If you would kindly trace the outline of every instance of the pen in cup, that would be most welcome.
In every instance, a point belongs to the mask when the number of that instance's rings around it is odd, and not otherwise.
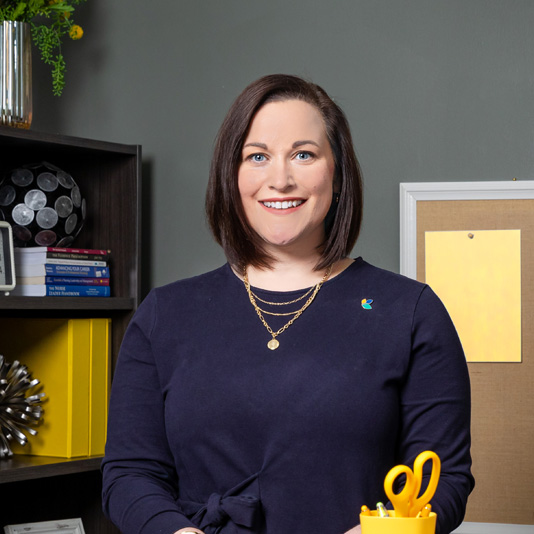
[[[386,508],[382,502],[378,502],[376,506],[377,511],[377,515],[380,517],[389,517],[389,514]]]

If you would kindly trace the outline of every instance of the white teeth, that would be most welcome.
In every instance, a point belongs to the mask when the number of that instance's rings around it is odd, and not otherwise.
[[[280,210],[296,207],[302,204],[304,202],[301,200],[295,200],[291,201],[285,201],[267,202],[263,202],[264,205],[269,208],[274,208]]]

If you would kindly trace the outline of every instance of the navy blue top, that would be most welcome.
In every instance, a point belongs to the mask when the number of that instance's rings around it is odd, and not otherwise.
[[[470,390],[467,366],[457,334],[442,303],[427,285],[374,267],[360,259],[323,286],[311,306],[279,337],[280,347],[273,352],[266,347],[270,336],[253,309],[242,281],[226,265],[214,271],[153,290],[139,308],[129,326],[122,345],[112,387],[106,455],[103,463],[105,511],[124,534],[171,534],[184,527],[197,526],[209,534],[341,534],[358,524],[361,504],[374,508],[377,501],[386,501],[382,483],[388,470],[399,462],[412,466],[416,455],[430,448],[442,459],[442,474],[432,505],[438,516],[438,534],[448,533],[460,523],[474,482],[470,472]],[[302,291],[279,293],[252,288],[259,297],[269,301],[295,299]],[[290,318],[265,316],[275,332]],[[373,299],[369,306],[362,307],[362,299]]]

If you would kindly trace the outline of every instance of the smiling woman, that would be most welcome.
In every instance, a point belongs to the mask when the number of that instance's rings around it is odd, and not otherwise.
[[[343,112],[320,87],[293,76],[272,75],[263,77],[248,86],[234,102],[221,126],[214,151],[206,200],[206,209],[211,228],[216,240],[223,248],[230,263],[240,271],[247,265],[260,268],[271,267],[273,258],[245,212],[244,199],[237,178],[245,169],[246,157],[255,158],[254,164],[260,165],[268,161],[267,144],[279,143],[277,134],[290,128],[294,138],[286,141],[295,156],[294,165],[304,162],[296,160],[311,160],[312,166],[316,166],[315,151],[323,162],[330,155],[333,161],[332,177],[338,195],[326,218],[324,227],[325,233],[319,256],[314,263],[314,268],[319,271],[348,255],[356,242],[361,226],[363,202],[361,172],[354,152],[350,128]],[[266,139],[252,138],[252,130],[262,129]],[[299,120],[299,127],[285,115],[284,110]],[[264,108],[279,109],[278,113],[265,112]],[[283,195],[270,195],[276,202]],[[327,202],[332,202],[332,192]],[[269,132],[271,125],[275,128]]]
[[[441,457],[442,478],[432,502],[439,534],[447,534],[461,522],[473,481],[470,471],[469,380],[461,345],[446,310],[428,286],[369,265],[361,258],[349,258],[360,229],[362,209],[362,182],[348,124],[341,110],[320,87],[292,75],[270,75],[253,82],[236,99],[223,123],[216,142],[206,200],[207,215],[213,234],[225,251],[229,263],[214,271],[153,290],[139,308],[124,339],[114,377],[104,464],[104,509],[111,519],[127,534],[203,534],[357,534],[360,506],[386,500],[383,484],[385,474],[396,463],[412,464],[417,454],[430,448]]]
[[[248,224],[260,236],[264,243],[263,249],[275,259],[280,255],[308,255],[310,250],[315,250],[318,261],[325,234],[324,220],[333,201],[335,163],[322,118],[316,108],[304,101],[289,100],[267,104],[258,111],[253,120],[244,145],[242,159],[238,173],[238,187]]]

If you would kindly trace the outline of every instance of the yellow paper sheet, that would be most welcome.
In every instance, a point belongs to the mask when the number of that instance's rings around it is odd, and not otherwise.
[[[426,281],[443,301],[456,327],[468,361],[473,362],[521,362],[521,255],[520,230],[468,230],[464,231],[425,232],[425,259]]]

